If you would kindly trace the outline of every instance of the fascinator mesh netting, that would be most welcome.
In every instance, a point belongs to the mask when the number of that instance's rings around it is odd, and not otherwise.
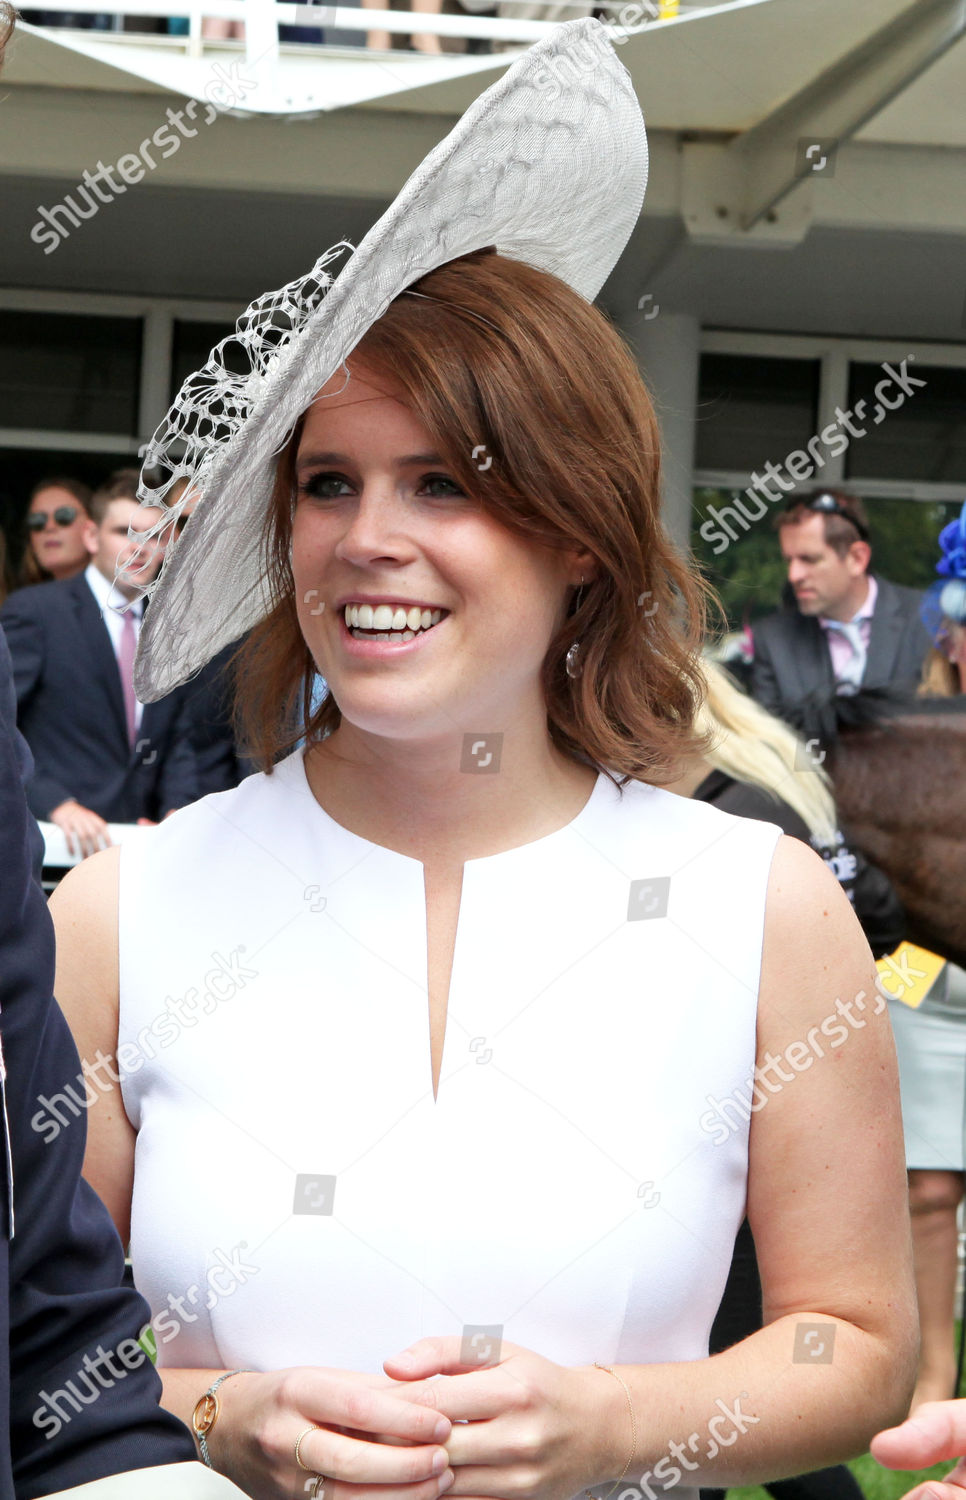
[[[935,570],[941,576],[925,593],[921,607],[921,617],[934,640],[938,639],[946,620],[958,623],[966,623],[966,502],[964,502],[959,516],[944,527],[939,536],[941,555]]]
[[[532,48],[473,103],[447,137],[432,150],[357,248],[343,240],[324,252],[308,274],[254,301],[200,371],[188,377],[146,449],[139,496],[143,504],[165,506],[164,515],[146,534],[159,535],[194,498],[195,510],[180,537],[169,547],[140,636],[134,683],[141,701],[153,701],[189,678],[217,652],[264,618],[274,604],[266,581],[262,537],[277,457],[305,409],[394,299],[422,276],[450,261],[486,247],[556,275],[589,301],[596,296],[630,236],[642,204],[647,175],[647,146],[643,120],[630,79],[600,22],[589,18],[562,24]]]

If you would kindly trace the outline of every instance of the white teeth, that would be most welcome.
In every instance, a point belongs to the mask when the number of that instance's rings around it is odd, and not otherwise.
[[[414,605],[409,607],[386,605],[374,606],[365,604],[348,604],[343,607],[346,627],[359,639],[377,639],[410,640],[418,632],[427,630],[441,621],[444,612],[439,609],[433,610]]]

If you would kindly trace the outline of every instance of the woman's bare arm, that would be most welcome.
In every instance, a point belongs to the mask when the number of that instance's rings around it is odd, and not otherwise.
[[[876,970],[860,926],[841,888],[816,855],[794,838],[780,839],[769,880],[758,1016],[758,1094],[750,1134],[748,1214],[756,1242],[763,1289],[764,1330],[699,1366],[680,1367],[680,1387],[669,1403],[667,1439],[682,1437],[675,1429],[687,1411],[685,1439],[715,1412],[716,1397],[758,1417],[702,1467],[701,1482],[735,1485],[800,1473],[856,1455],[882,1426],[905,1416],[914,1380],[918,1336],[897,1071],[887,1006],[875,989]]]
[[[118,1082],[116,1060],[118,1040],[118,879],[120,850],[112,847],[85,860],[66,875],[51,898],[50,909],[56,932],[56,963],[55,994],[69,1024],[89,1082],[88,1097],[94,1089],[97,1095],[87,1110],[87,1146],[83,1173],[105,1203],[125,1247],[129,1239],[136,1134],[125,1112]]]

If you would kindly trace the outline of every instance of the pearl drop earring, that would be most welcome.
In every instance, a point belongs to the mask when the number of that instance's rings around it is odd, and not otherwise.
[[[576,679],[581,675],[582,665],[579,659],[580,645],[579,640],[575,640],[567,651],[565,659],[565,669],[568,676],[572,679]],[[574,613],[578,613],[583,601],[584,591],[584,580],[583,575],[576,591]]]

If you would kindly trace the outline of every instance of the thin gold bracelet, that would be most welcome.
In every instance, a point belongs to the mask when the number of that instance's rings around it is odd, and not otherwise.
[[[595,1361],[595,1367],[608,1372],[620,1383],[626,1396],[631,1423],[632,1433],[632,1444],[631,1451],[620,1475],[604,1497],[598,1497],[587,1492],[590,1500],[609,1500],[609,1498],[621,1483],[626,1475],[634,1456],[637,1446],[637,1427],[631,1395],[627,1385],[623,1378],[610,1366],[603,1365]]]

